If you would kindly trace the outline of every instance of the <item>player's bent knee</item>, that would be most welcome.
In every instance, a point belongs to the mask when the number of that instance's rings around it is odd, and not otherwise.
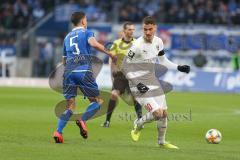
[[[161,118],[166,118],[167,116],[167,110],[164,110],[163,113],[163,117]]]
[[[66,109],[68,109],[72,110],[76,108],[75,101],[75,99],[73,98],[69,99],[67,101]]]
[[[113,100],[117,100],[117,95],[113,94],[111,94],[110,99]]]
[[[104,100],[98,97],[88,97],[88,98],[90,102],[90,103],[95,102],[101,105],[104,101]]]
[[[113,90],[111,93],[111,99],[113,100],[117,100],[118,96],[120,95],[119,91]]]
[[[97,101],[96,97],[88,97],[89,102],[93,103],[91,102],[97,102]]]
[[[103,104],[104,102],[104,100],[100,98],[99,97],[97,101],[99,105]]]
[[[155,120],[161,120],[159,119],[163,118],[163,111],[160,109],[159,109],[155,111],[154,110],[153,115]]]

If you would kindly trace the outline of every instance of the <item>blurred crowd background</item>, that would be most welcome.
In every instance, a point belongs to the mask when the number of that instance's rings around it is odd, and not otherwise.
[[[126,21],[131,21],[139,25],[144,16],[150,15],[155,17],[159,25],[164,27],[159,29],[159,35],[172,38],[172,41],[168,49],[169,57],[176,61],[182,62],[182,58],[189,62],[189,53],[192,62],[197,67],[203,67],[210,59],[210,63],[214,64],[214,62],[219,65],[208,65],[208,67],[229,68],[235,70],[239,70],[240,40],[239,35],[240,15],[240,0],[0,0],[0,50],[6,49],[11,50],[8,55],[14,55],[19,63],[15,66],[29,65],[31,69],[26,70],[30,74],[18,74],[22,76],[47,77],[49,73],[61,59],[61,47],[62,41],[65,35],[71,28],[68,20],[70,14],[75,10],[83,10],[87,15],[91,27],[96,33],[96,37],[103,43],[110,41],[115,39],[122,23]],[[178,46],[178,42],[185,37],[187,44],[189,38],[187,33],[193,34],[190,29],[174,32],[173,26],[179,28],[189,26],[194,26],[195,30],[204,26],[201,30],[206,30],[210,26],[213,31],[215,27],[223,27],[219,33],[214,33],[229,46],[221,48],[222,44],[219,42],[220,47],[209,47],[208,43],[214,41],[209,38],[207,33],[197,33],[197,40],[203,41],[200,46],[192,45]],[[108,57],[101,57],[106,63]],[[175,34],[182,32],[180,38]],[[164,42],[169,43],[167,37]],[[7,64],[7,69],[9,68],[11,64]],[[137,37],[141,29],[138,29]],[[232,29],[234,32],[227,32]],[[116,27],[111,27],[113,23]]]
[[[139,0],[69,0],[1,0],[0,23],[1,27],[9,29],[23,29],[34,24],[37,21],[43,17],[55,7],[64,3],[73,4],[78,4],[81,8],[85,10],[88,15],[89,21],[111,22],[117,19],[120,22],[126,21],[141,22],[142,18],[148,15],[154,16],[159,23],[168,23],[205,24],[220,24],[233,25],[240,24],[240,0]],[[114,14],[116,18],[112,18]]]

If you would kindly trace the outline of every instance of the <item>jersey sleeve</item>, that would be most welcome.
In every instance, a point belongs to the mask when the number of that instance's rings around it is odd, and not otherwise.
[[[94,37],[94,32],[90,30],[88,30],[87,33],[87,40],[88,42],[90,38],[94,38],[95,36]]]
[[[164,65],[165,66],[170,69],[177,69],[177,67],[178,65],[172,62],[167,58],[165,54],[164,54],[160,56],[159,57],[160,64]],[[163,51],[164,47],[164,46],[163,42],[161,38],[160,37],[158,42],[159,44],[159,51]]]
[[[161,64],[165,66],[169,69],[175,69],[176,70],[178,66],[178,65],[170,61],[166,56],[167,55],[164,55],[159,57],[160,64]]]
[[[162,39],[160,37],[158,42],[159,44],[159,51],[162,51],[164,49],[164,45]]]

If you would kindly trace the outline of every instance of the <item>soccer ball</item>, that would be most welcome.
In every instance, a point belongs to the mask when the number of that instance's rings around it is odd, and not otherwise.
[[[220,143],[220,142],[222,138],[222,136],[220,132],[216,129],[211,129],[208,131],[207,132],[205,136],[205,138],[207,142],[212,144],[216,144]]]

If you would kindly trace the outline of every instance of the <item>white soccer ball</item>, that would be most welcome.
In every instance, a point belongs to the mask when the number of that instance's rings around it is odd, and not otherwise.
[[[207,131],[207,134],[206,132],[205,138],[207,142],[212,144],[216,144],[220,143],[221,139],[222,139],[222,135],[221,135],[220,131],[219,131],[216,129],[209,129],[211,130]]]

